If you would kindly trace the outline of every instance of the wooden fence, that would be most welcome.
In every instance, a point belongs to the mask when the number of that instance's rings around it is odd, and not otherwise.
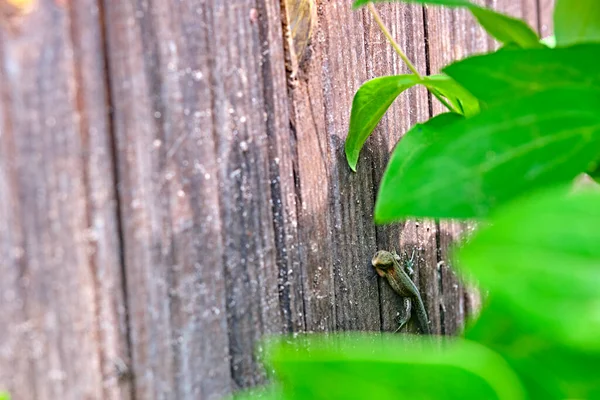
[[[217,399],[233,391],[265,382],[254,348],[264,335],[283,332],[354,330],[393,330],[400,301],[384,282],[374,278],[369,262],[376,249],[396,249],[409,256],[415,251],[417,278],[436,334],[455,334],[475,302],[444,261],[449,243],[461,232],[461,223],[414,221],[378,228],[372,222],[373,199],[391,148],[410,126],[440,110],[421,88],[400,96],[363,152],[356,175],[346,165],[343,149],[353,94],[362,82],[375,76],[408,72],[364,10],[351,11],[351,0],[317,0],[318,23],[308,53],[294,82],[287,76],[280,0],[39,0],[30,11],[3,14],[0,43],[0,386],[18,399]],[[420,71],[435,73],[445,62],[495,46],[464,11],[386,3],[377,9]],[[487,5],[526,19],[544,35],[550,33],[552,0],[488,0]]]

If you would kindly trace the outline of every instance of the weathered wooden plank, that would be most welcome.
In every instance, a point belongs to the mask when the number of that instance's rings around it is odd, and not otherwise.
[[[225,279],[227,291],[227,310],[233,379],[237,387],[245,387],[261,383],[264,379],[253,353],[257,341],[265,334],[279,331],[281,322],[278,307],[278,271],[275,259],[274,238],[270,200],[270,181],[268,153],[268,138],[265,124],[270,116],[265,114],[260,62],[264,48],[256,31],[250,25],[249,16],[254,2],[237,2],[236,7],[218,1],[211,3],[213,30],[207,33],[216,40],[212,49],[214,60],[213,79],[214,123],[219,138],[217,142],[217,153],[220,158],[219,173],[224,241]],[[254,40],[248,40],[248,36],[254,36]]]
[[[185,1],[174,5],[166,3],[140,4],[106,2],[116,131],[118,142],[126,263],[132,318],[132,335],[136,394],[141,397],[217,398],[232,390],[262,383],[266,379],[257,359],[256,346],[265,334],[304,329],[300,281],[297,244],[295,191],[287,112],[287,96],[279,5],[273,1],[245,1],[233,3]]]
[[[233,379],[238,388],[262,383],[265,377],[256,357],[256,344],[265,334],[281,332],[284,318],[289,329],[302,324],[292,312],[289,293],[285,293],[287,283],[292,290],[296,290],[294,272],[285,256],[293,257],[293,248],[280,247],[278,254],[275,248],[276,242],[293,246],[294,236],[288,238],[285,229],[292,233],[294,228],[293,213],[294,203],[285,190],[293,188],[289,167],[280,163],[288,158],[286,140],[289,135],[285,103],[286,93],[280,10],[273,2],[264,2],[259,9],[259,24],[252,25],[253,1],[235,3],[237,8],[219,1],[212,3],[214,30],[211,36],[217,39],[213,52],[216,56],[213,73],[213,100],[216,105],[215,123],[220,138],[217,150],[222,161],[220,170],[222,215],[224,230],[228,320]],[[239,118],[239,124],[231,123]],[[285,170],[285,177],[279,174]]]
[[[2,109],[0,113],[0,274],[3,278],[0,284],[0,325],[4,331],[0,343],[0,387],[10,390],[14,398],[41,399],[130,398],[129,382],[119,379],[116,367],[128,361],[128,356],[113,171],[100,22],[97,3],[87,0],[75,3],[40,1],[31,13],[3,24],[0,40]]]
[[[301,261],[301,250],[299,242],[298,221],[297,179],[297,155],[295,146],[296,140],[295,133],[292,128],[290,116],[290,101],[287,84],[286,69],[280,62],[285,59],[283,40],[285,36],[283,30],[285,24],[281,22],[285,12],[277,2],[266,0],[257,4],[258,15],[263,16],[260,20],[259,29],[261,39],[263,57],[261,61],[263,75],[262,82],[264,86],[265,108],[267,115],[266,127],[268,138],[268,150],[271,197],[270,202],[272,210],[276,258],[279,274],[278,281],[280,305],[284,332],[296,332],[306,330],[303,284],[305,279]]]
[[[371,279],[370,260],[375,251],[375,229],[372,222],[373,194],[372,170],[369,159],[361,159],[359,172],[355,174],[347,167],[343,147],[349,120],[349,109],[355,90],[366,80],[363,20],[362,12],[352,12],[350,3],[342,2],[319,3],[319,22],[311,44],[311,57],[307,62],[297,84],[291,88],[292,108],[292,126],[296,134],[300,238],[302,249],[307,331],[338,330],[379,330],[380,326],[377,282]]]
[[[118,148],[119,182],[128,296],[131,317],[133,365],[136,397],[141,398],[218,398],[232,390],[226,302],[228,279],[234,279],[227,272],[231,256],[225,253],[231,244],[225,244],[219,201],[220,184],[227,185],[228,176],[223,176],[218,163],[229,165],[220,148],[226,129],[230,134],[233,121],[220,120],[233,107],[221,99],[216,99],[214,85],[223,84],[213,74],[220,51],[236,51],[231,47],[217,48],[217,36],[225,33],[226,20],[220,21],[222,29],[215,29],[215,19],[223,16],[223,10],[215,10],[212,5],[192,2],[165,3],[105,2],[114,125]],[[229,238],[241,242],[247,231],[236,225],[238,231]],[[224,74],[235,75],[234,65],[218,66]],[[260,307],[260,302],[248,300],[248,307]],[[244,251],[244,242],[238,244],[238,251]]]
[[[377,249],[397,250],[405,263],[413,258],[415,273],[413,278],[421,289],[427,307],[436,291],[437,279],[428,279],[431,272],[435,273],[436,257],[435,224],[431,222],[408,221],[404,223],[377,227]],[[411,126],[428,118],[429,112],[427,93],[423,88],[414,88],[402,94],[392,106],[381,122],[364,150],[372,153],[374,180],[377,186],[372,190],[377,190],[393,148],[401,137]],[[396,4],[377,6],[378,11],[394,37],[421,73],[426,74],[427,70],[422,7],[418,7]],[[408,68],[394,52],[370,14],[365,11],[367,63],[367,73],[369,78],[394,74],[412,74]],[[384,280],[380,280],[380,306],[382,329],[386,331],[395,331],[402,307],[402,301]],[[435,309],[429,311],[431,321],[437,319]],[[416,330],[416,325],[404,329]],[[434,259],[432,263],[426,263],[427,259]]]
[[[329,141],[331,186],[330,195],[331,206],[328,211],[333,217],[334,258],[333,262],[336,317],[336,330],[380,330],[379,305],[377,294],[377,283],[368,279],[371,274],[370,260],[375,251],[375,229],[372,221],[373,199],[373,179],[369,156],[361,160],[366,167],[354,174],[348,167],[344,151],[344,144],[349,122],[349,108],[356,90],[366,80],[363,15],[359,12],[352,12],[349,2],[323,4],[322,32],[326,48],[321,54],[323,87],[321,92],[326,119],[322,134],[326,134]]]
[[[317,25],[308,50],[309,53],[299,72],[299,80],[290,82],[289,86],[290,108],[290,128],[292,132],[295,151],[293,162],[296,182],[296,197],[298,213],[298,230],[302,283],[304,298],[305,327],[307,331],[331,331],[335,329],[336,319],[335,315],[334,256],[335,241],[333,236],[334,224],[334,216],[329,210],[333,201],[331,197],[335,178],[331,170],[331,161],[330,140],[324,128],[328,119],[322,93],[324,88],[322,54],[326,48],[324,44],[325,36],[322,26],[323,7],[319,6]]]
[[[2,134],[0,139],[0,272],[4,278],[0,280],[0,292],[2,296],[0,303],[0,325],[3,331],[2,341],[0,341],[0,387],[26,398],[35,398],[35,376],[29,354],[28,338],[31,324],[26,311],[27,286],[28,280],[24,278],[27,263],[24,257],[25,229],[21,221],[23,214],[19,192],[19,177],[17,176],[15,155],[16,149],[10,116],[10,94],[6,86],[2,84],[2,96],[3,108],[0,114]],[[2,79],[7,76],[2,70]],[[3,62],[5,58],[3,51],[1,57]],[[26,356],[22,349],[27,349]]]

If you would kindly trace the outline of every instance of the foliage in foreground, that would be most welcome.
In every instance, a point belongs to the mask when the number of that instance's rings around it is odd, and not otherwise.
[[[366,398],[475,399],[600,399],[600,191],[571,191],[568,183],[585,171],[593,178],[600,176],[600,22],[600,3],[596,0],[558,0],[555,11],[555,38],[540,41],[532,29],[520,21],[461,0],[403,0],[409,3],[433,4],[467,8],[481,25],[504,46],[497,52],[468,58],[446,67],[443,75],[423,77],[418,74],[377,78],[364,84],[355,95],[346,147],[347,163],[356,171],[361,148],[396,97],[414,85],[423,85],[448,108],[448,112],[413,127],[396,146],[381,184],[375,210],[376,223],[392,222],[410,217],[479,218],[482,227],[455,254],[458,271],[475,280],[489,294],[479,319],[469,322],[462,338],[448,339],[402,336],[345,334],[272,339],[268,344],[266,361],[273,369],[275,385],[249,398],[328,399]],[[356,0],[355,6],[367,4],[368,0]]]

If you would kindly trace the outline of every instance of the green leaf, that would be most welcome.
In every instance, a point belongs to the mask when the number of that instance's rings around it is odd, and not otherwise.
[[[490,293],[490,302],[482,311],[479,319],[465,331],[466,338],[480,342],[502,355],[519,374],[533,399],[600,398],[600,290],[600,228],[600,192],[568,193],[566,187],[537,193],[516,200],[498,210],[491,216],[489,224],[479,230],[457,254],[458,266]]]
[[[600,42],[600,1],[596,0],[557,0],[554,12],[554,26],[557,46],[567,46],[579,43],[588,42]]]
[[[421,124],[417,124],[406,133],[395,148],[392,154],[382,180],[377,198],[375,216],[376,222],[381,223],[395,219],[394,217],[398,212],[396,205],[397,197],[395,193],[399,181],[401,182],[411,166],[414,159],[420,156],[422,152],[428,148],[433,144],[440,141],[446,127],[465,118],[458,114],[450,113],[446,113],[437,116]]]
[[[352,335],[334,336],[305,338],[290,343],[283,341],[270,345],[271,361],[287,399],[396,399],[400,398],[413,399],[509,399],[514,400],[526,398],[521,383],[502,358],[484,347],[472,342],[460,340],[442,342],[443,352],[439,348],[441,344],[427,339],[413,338],[407,340],[391,335],[362,336]]]
[[[512,102],[516,97],[527,96],[554,88],[594,88],[600,92],[600,44],[586,44],[568,48],[548,49],[526,49],[506,51],[502,50],[494,53],[471,57],[445,67],[443,71],[451,77],[477,98],[486,103]]]
[[[426,77],[421,80],[413,75],[400,75],[378,78],[374,79],[363,84],[354,97],[351,114],[349,131],[345,146],[345,151],[348,163],[352,170],[355,171],[361,149],[391,104],[401,92],[417,84],[422,84],[429,89],[436,90],[450,102],[455,109],[467,116],[476,115],[479,111],[479,101],[464,88],[447,76],[441,75]]]
[[[537,333],[535,329],[531,329],[531,324],[523,323],[528,315],[518,308],[511,307],[500,299],[492,298],[490,302],[483,309],[477,321],[469,326],[465,333],[466,338],[476,341],[495,351],[502,356],[517,373],[528,393],[531,399],[557,400],[570,399],[600,399],[600,353],[570,347],[559,340],[552,340]],[[586,318],[582,313],[576,312],[582,318]],[[562,315],[557,313],[558,318]]]
[[[424,76],[423,83],[427,88],[436,90],[449,101],[452,106],[464,116],[469,117],[478,114],[480,110],[479,100],[463,87],[451,78],[445,75],[434,75],[425,77]]]
[[[505,15],[486,8],[475,6],[470,6],[469,9],[482,27],[493,37],[501,43],[506,44],[515,44],[523,48],[538,48],[544,46],[539,42],[540,38],[532,29],[529,25],[522,20]]]
[[[539,43],[539,37],[531,27],[522,20],[478,6],[466,0],[374,0],[373,3],[394,1],[398,2],[437,5],[442,5],[452,7],[466,7],[473,15],[484,29],[492,36],[500,42],[504,44],[515,44],[524,48],[536,48],[544,46]],[[370,0],[355,0],[354,7],[359,7],[371,2]]]
[[[392,103],[400,93],[413,86],[419,82],[419,78],[413,75],[399,75],[377,78],[369,81],[362,85],[354,96],[351,112],[349,131],[345,146],[345,151],[348,163],[352,170],[356,172],[356,167],[360,151],[365,142]]]
[[[479,230],[470,240],[468,245],[458,251],[457,259],[462,270],[467,271],[484,287],[489,290],[491,296],[503,301],[511,308],[520,311],[515,314],[521,325],[526,326],[540,336],[585,351],[600,353],[600,238],[600,192],[568,193],[566,187],[559,190],[550,190],[520,198],[497,210],[490,218],[490,225]]]
[[[0,400],[10,400],[10,395],[8,393],[4,392],[0,392]]]
[[[440,127],[436,139],[426,148],[403,161],[397,161],[394,154],[382,182],[375,210],[375,220],[380,223],[411,217],[468,218],[486,216],[492,208],[530,190],[567,181],[589,168],[600,156],[600,98],[599,92],[589,89],[561,89],[542,92],[482,111],[479,115]]]

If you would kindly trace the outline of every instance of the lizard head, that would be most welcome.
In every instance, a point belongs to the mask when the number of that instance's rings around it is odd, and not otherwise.
[[[392,253],[384,250],[376,252],[372,259],[372,265],[375,269],[378,275],[382,277],[385,276],[386,272],[394,267],[394,263],[396,262],[396,256]]]

